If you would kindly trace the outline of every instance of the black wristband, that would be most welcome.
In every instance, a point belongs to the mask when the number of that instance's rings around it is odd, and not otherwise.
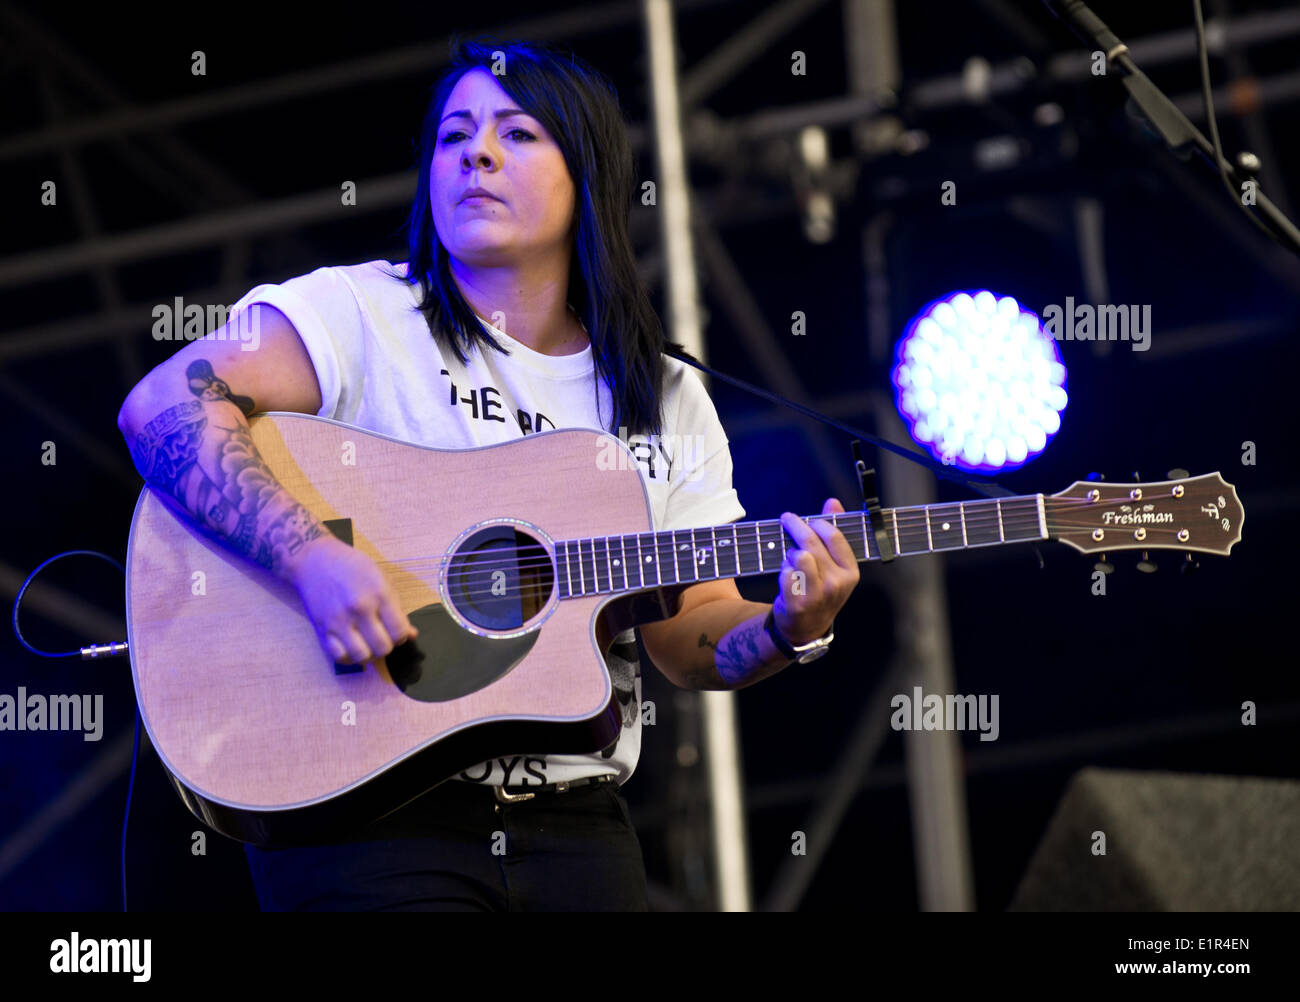
[[[769,611],[764,623],[764,628],[777,648],[787,660],[792,661],[796,660],[797,654],[792,644],[781,635],[775,623],[774,609]]]

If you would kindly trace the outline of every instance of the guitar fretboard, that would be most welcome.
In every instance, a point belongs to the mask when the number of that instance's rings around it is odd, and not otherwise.
[[[787,551],[796,545],[778,518],[704,527],[556,541],[556,558],[559,594],[563,598],[636,590],[658,586],[773,573],[779,570]],[[882,509],[882,532],[892,540],[896,554],[904,556],[1048,539],[1042,494],[955,503]],[[881,558],[865,510],[804,517],[807,522],[830,520],[840,530],[859,562]]]

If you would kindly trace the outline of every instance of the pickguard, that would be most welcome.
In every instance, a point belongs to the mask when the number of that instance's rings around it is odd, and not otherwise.
[[[503,677],[526,657],[536,642],[539,631],[533,630],[521,636],[508,638],[479,636],[464,629],[439,605],[429,605],[410,613],[409,618],[420,633],[416,639],[399,645],[385,658],[388,672],[399,689],[407,696],[424,702],[439,702],[457,699],[479,690]]]

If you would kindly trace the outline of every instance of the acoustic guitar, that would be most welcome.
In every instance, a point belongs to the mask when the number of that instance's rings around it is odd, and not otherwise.
[[[472,764],[517,752],[588,753],[607,747],[621,728],[621,714],[603,658],[614,637],[633,625],[672,616],[678,591],[698,581],[775,573],[791,540],[777,518],[656,532],[647,491],[630,450],[612,434],[586,429],[550,430],[502,444],[460,451],[421,447],[330,419],[272,411],[249,420],[253,441],[276,478],[339,538],[366,553],[386,572],[420,636],[369,667],[330,663],[293,587],[176,514],[151,486],[143,489],[133,516],[126,564],[128,642],[138,703],[147,732],[186,807],[226,836],[261,845],[304,844],[387,814]],[[1243,510],[1233,488],[1216,474],[1152,483],[1078,482],[1060,493],[882,509],[878,535],[864,510],[810,518],[831,518],[862,562],[882,554],[905,556],[1052,539],[1086,553],[1170,548],[1225,556],[1241,537]]]

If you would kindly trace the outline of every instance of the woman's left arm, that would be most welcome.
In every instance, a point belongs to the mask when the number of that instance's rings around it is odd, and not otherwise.
[[[639,626],[648,654],[662,673],[682,689],[740,689],[775,674],[791,663],[773,642],[762,625],[770,609],[780,634],[796,647],[825,635],[859,580],[857,560],[845,537],[829,520],[815,520],[811,525],[788,511],[780,519],[796,545],[788,550],[779,573],[780,591],[774,604],[744,600],[733,579],[697,584],[683,590],[678,611],[672,618]],[[845,510],[833,497],[823,506],[823,515]]]

